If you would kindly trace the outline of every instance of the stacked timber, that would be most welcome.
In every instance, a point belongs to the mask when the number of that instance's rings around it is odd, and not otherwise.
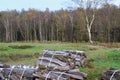
[[[39,67],[37,72],[36,73],[39,78],[38,80],[85,80],[87,78],[87,74],[82,72],[80,72],[78,68],[80,67],[84,67],[84,63],[85,63],[87,57],[86,56],[85,52],[83,51],[75,51],[71,50],[67,51],[56,51],[48,50],[44,50],[42,54],[40,56],[37,62],[37,64]]]
[[[32,66],[20,65],[14,65],[12,66],[1,63],[0,64],[0,80],[86,80],[87,76],[87,74],[82,72],[77,68],[82,67],[84,67],[85,62],[87,57],[86,56],[86,55],[84,51],[75,51],[71,50],[67,51],[58,51],[44,50],[42,54],[40,56],[37,62],[37,66],[36,67]]]
[[[101,80],[120,80],[120,70],[115,69],[111,68],[110,69],[103,73],[102,76]]]
[[[21,65],[16,65],[18,66],[15,65],[7,67],[9,66],[4,66],[7,64],[0,64],[0,80],[32,80],[36,77],[32,74],[34,74],[36,70],[36,68],[29,66]]]
[[[56,67],[56,69],[61,69],[65,70],[63,69],[67,70],[80,67],[84,67],[84,63],[85,63],[87,57],[86,56],[85,52],[83,51],[72,51],[74,50],[66,51],[56,51],[44,50],[42,54],[40,56],[38,60],[37,64],[42,65],[49,67]]]

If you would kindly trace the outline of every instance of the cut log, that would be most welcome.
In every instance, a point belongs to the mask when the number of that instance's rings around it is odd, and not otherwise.
[[[120,80],[120,70],[115,69],[111,68],[110,69],[103,73],[102,76],[101,80]]]
[[[10,66],[6,64],[4,64],[0,62],[0,68],[9,68]]]
[[[67,72],[55,71],[57,70],[53,71],[49,71],[46,75],[46,72],[45,71],[41,71],[37,73],[36,73],[38,77],[43,78],[45,78],[42,80],[45,80],[47,78],[48,79],[55,80],[69,80],[70,78],[78,80],[85,80],[87,78],[87,74],[81,72],[77,70],[71,70]],[[42,76],[40,72],[43,72],[45,73],[42,73]],[[60,79],[58,79],[58,78],[59,78]]]
[[[7,80],[9,79],[12,80],[32,80],[34,76],[33,77],[33,72],[34,74],[36,70],[37,69],[29,66],[20,66],[22,67],[18,66],[12,66],[8,68],[3,68],[5,67],[1,68],[0,69],[0,80],[8,79]]]
[[[39,61],[43,61],[41,60],[46,61],[48,61],[50,66],[51,63],[54,63],[61,66],[66,66],[68,65],[64,62],[60,61],[60,60],[48,57],[39,57]],[[49,63],[49,61],[50,61],[50,62]]]

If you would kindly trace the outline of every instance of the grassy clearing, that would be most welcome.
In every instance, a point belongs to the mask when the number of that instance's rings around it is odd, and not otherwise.
[[[93,62],[89,64],[89,66],[85,68],[80,68],[81,71],[88,73],[89,77],[88,75],[88,80],[99,80],[101,73],[105,71],[107,69],[111,67],[114,68],[119,68],[120,70],[120,44],[117,44],[117,48],[112,47],[111,48],[109,43],[109,45],[105,44],[101,44],[103,45],[106,45],[102,47],[100,43],[98,47],[98,45],[90,45],[87,43],[59,43],[61,42],[53,43],[40,43],[36,42],[38,43],[0,43],[0,61],[4,62],[8,64],[26,64],[35,65],[38,57],[40,55],[37,53],[41,53],[44,49],[59,50],[81,50],[85,51],[88,57],[88,58],[93,59]],[[116,46],[114,45],[112,44],[112,46]],[[91,66],[93,67],[90,67]]]

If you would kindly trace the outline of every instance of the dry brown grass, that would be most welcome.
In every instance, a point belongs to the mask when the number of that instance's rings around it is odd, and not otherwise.
[[[93,45],[106,47],[109,48],[120,48],[120,43],[96,43],[98,44],[93,44]]]

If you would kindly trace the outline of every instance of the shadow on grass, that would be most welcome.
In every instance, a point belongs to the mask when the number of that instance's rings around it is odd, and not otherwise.
[[[0,50],[1,51],[7,51],[9,49],[1,47]]]
[[[31,58],[38,58],[39,54],[40,53],[35,53],[33,54],[1,54],[0,57],[0,61],[3,62],[16,61],[25,59],[29,58],[33,59]]]
[[[27,45],[23,45],[19,46],[17,45],[13,45],[11,46],[7,46],[13,49],[24,49],[33,48],[34,46]]]

